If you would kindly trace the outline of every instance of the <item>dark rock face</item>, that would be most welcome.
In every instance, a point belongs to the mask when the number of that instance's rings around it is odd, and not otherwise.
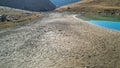
[[[0,6],[5,6],[14,8],[27,10],[32,11],[48,11],[53,10],[57,7],[55,5],[50,2],[52,1],[46,0],[0,0]]]
[[[0,22],[3,22],[7,20],[7,15],[0,15]]]

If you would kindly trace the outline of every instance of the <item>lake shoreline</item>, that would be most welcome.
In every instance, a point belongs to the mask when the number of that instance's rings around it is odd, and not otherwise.
[[[77,15],[76,17],[78,18],[80,18],[90,23],[90,24],[94,24],[95,25],[103,27],[103,28],[108,28],[108,29],[117,30],[120,31],[119,25],[120,26],[120,21],[119,18],[116,17],[114,18],[114,17],[108,17],[108,16],[105,16],[105,17],[104,16],[101,16],[99,17],[99,15],[92,15],[92,16],[87,14],[87,15]],[[116,18],[117,18],[117,19]]]

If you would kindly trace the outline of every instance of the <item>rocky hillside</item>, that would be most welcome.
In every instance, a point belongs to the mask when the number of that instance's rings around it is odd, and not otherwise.
[[[5,6],[15,8],[27,10],[34,11],[46,11],[55,9],[55,5],[53,4],[48,0],[0,0],[0,6]]]
[[[85,12],[89,13],[87,12],[92,13],[100,13],[98,14],[102,13],[110,15],[120,15],[120,0],[83,0],[77,3],[64,6],[63,6],[59,8],[57,8],[57,10],[62,11],[67,11],[78,12],[87,13]]]
[[[42,14],[42,12],[34,12],[22,10],[12,8],[0,6],[0,29],[3,28],[10,27],[15,25],[19,23],[19,24],[24,22],[27,21],[33,20],[37,18],[42,17],[43,12]]]
[[[108,6],[116,6],[120,7],[120,0],[94,0],[90,3],[96,4]]]

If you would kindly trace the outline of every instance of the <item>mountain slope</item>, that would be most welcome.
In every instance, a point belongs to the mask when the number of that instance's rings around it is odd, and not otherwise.
[[[120,0],[93,0],[92,3],[95,4],[103,5],[110,6],[119,6],[120,8]]]
[[[55,5],[50,2],[52,1],[46,0],[11,0],[13,1],[9,0],[0,0],[0,6],[5,6],[14,8],[27,10],[34,11],[46,11],[55,9]]]
[[[90,12],[95,13],[105,13],[117,15],[120,15],[120,0],[83,0],[77,3],[72,4],[64,6],[61,7],[56,9],[56,10],[63,11],[68,11],[81,12],[88,12],[92,13]]]
[[[43,13],[41,12],[34,12],[28,11],[17,9],[7,7],[1,6],[0,7],[0,30],[5,28],[12,27],[13,27],[24,22],[28,21],[33,20],[39,17],[42,17]],[[3,17],[4,16],[6,17]],[[3,19],[4,19],[4,20],[3,21]],[[30,22],[29,21],[29,23],[30,23]]]

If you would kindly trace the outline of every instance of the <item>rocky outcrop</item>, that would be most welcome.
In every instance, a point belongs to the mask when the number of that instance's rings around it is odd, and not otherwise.
[[[52,1],[46,0],[0,0],[0,6],[5,6],[14,8],[27,10],[32,11],[46,11],[53,10],[57,7],[55,5],[50,2]]]
[[[5,14],[1,15],[0,16],[0,22],[3,22],[7,20],[7,15],[3,15]]]

